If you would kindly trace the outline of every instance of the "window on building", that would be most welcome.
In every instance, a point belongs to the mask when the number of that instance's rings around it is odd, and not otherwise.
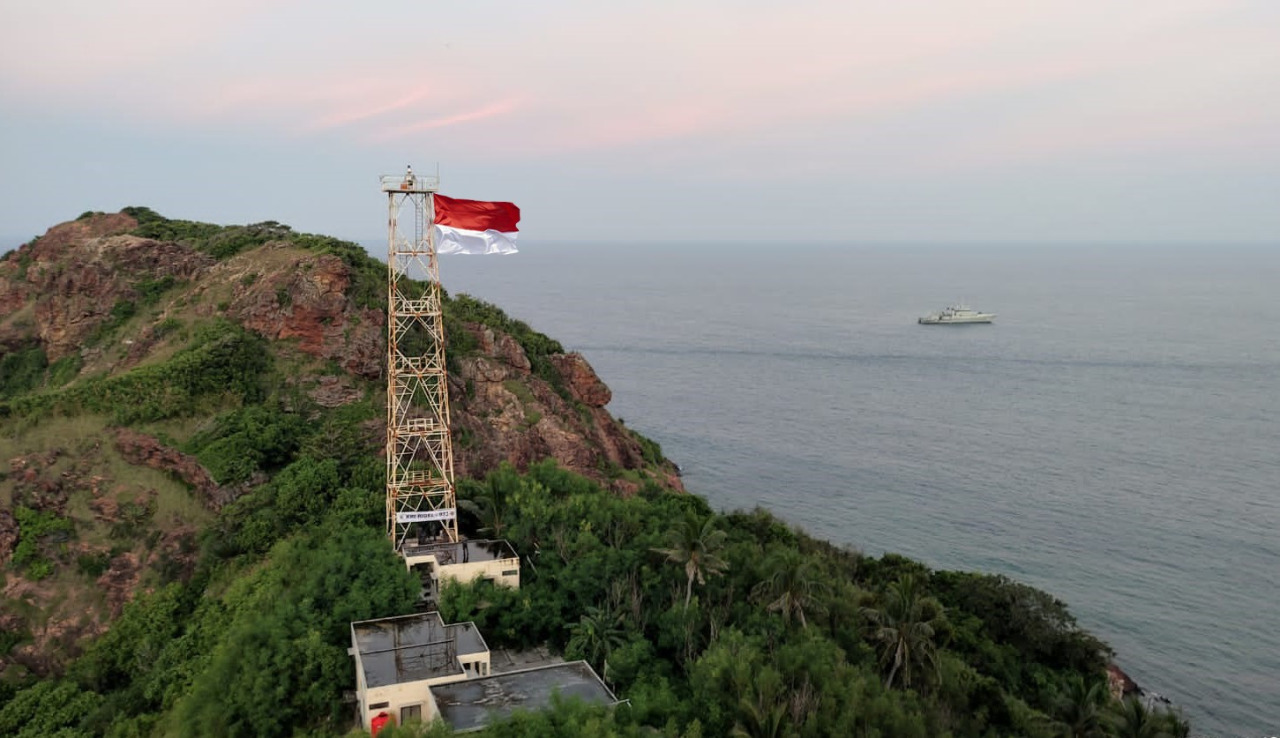
[[[513,570],[506,570],[502,572],[502,576],[506,577],[511,576],[515,576],[519,574],[518,568]]]
[[[412,720],[420,722],[422,718],[421,709],[421,704],[413,705],[401,707],[401,725],[405,724]]]
[[[370,704],[368,708],[370,710],[378,710],[387,708],[389,706],[389,702],[380,702],[378,703]]]

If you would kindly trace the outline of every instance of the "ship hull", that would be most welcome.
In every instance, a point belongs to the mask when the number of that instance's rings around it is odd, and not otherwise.
[[[919,324],[924,325],[955,325],[978,324],[989,324],[993,322],[995,315],[981,315],[972,317],[958,318],[941,318],[923,317],[918,319]]]

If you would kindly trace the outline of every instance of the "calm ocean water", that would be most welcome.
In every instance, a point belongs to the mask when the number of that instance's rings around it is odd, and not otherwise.
[[[579,245],[527,243],[518,256],[443,258],[444,286],[487,299],[586,356],[613,390],[612,412],[657,441],[682,466],[688,488],[724,510],[762,505],[819,537],[853,545],[868,553],[901,552],[939,568],[999,571],[1067,600],[1080,622],[1115,647],[1118,661],[1138,682],[1180,704],[1200,735],[1256,737],[1280,732],[1280,428],[1280,247],[875,246]],[[918,326],[915,317],[960,299],[1000,316],[992,326]]]

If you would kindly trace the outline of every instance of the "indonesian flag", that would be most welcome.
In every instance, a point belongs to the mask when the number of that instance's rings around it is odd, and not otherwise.
[[[435,213],[434,222],[436,250],[438,254],[507,254],[516,252],[517,227],[520,217],[518,206],[508,202],[493,202],[456,199],[437,194],[433,196]]]

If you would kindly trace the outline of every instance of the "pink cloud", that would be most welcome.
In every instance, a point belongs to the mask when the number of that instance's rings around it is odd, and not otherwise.
[[[509,114],[519,108],[520,100],[512,98],[460,113],[400,125],[378,131],[371,136],[371,140],[382,141],[404,137],[413,134],[456,125],[475,122]]]
[[[424,86],[386,103],[370,105],[360,104],[347,107],[329,113],[314,122],[310,128],[317,129],[324,129],[342,126],[379,117],[414,106],[424,101],[432,90]]]

